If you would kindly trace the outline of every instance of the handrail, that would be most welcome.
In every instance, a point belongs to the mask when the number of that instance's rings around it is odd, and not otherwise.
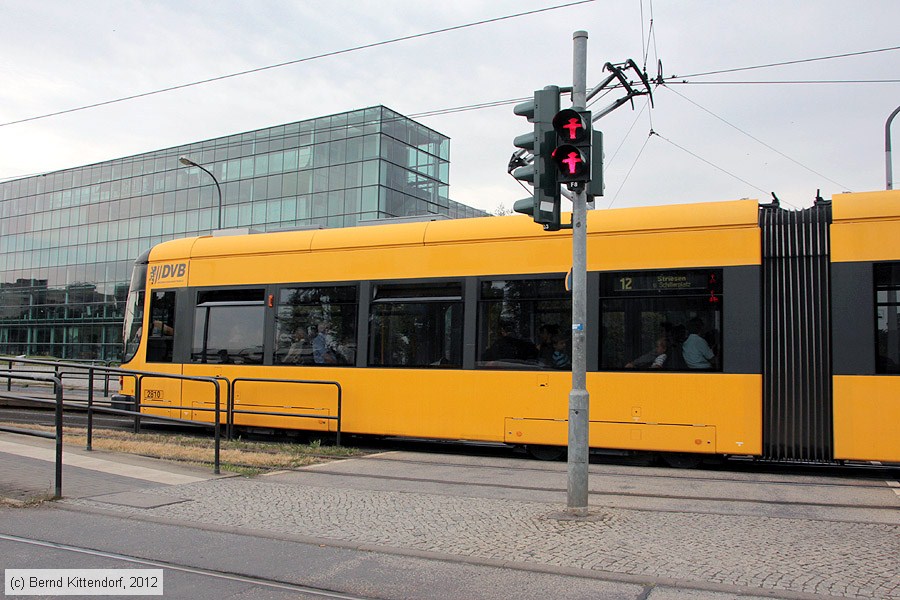
[[[220,474],[221,413],[222,383],[228,388],[225,411],[226,434],[228,439],[232,439],[235,414],[247,414],[270,415],[295,418],[314,418],[336,421],[336,445],[341,446],[342,418],[342,387],[338,381],[257,378],[241,377],[230,380],[221,376],[212,377],[141,371],[104,366],[75,364],[57,361],[50,361],[17,357],[0,357],[0,361],[6,360],[10,365],[8,374],[0,376],[28,378],[12,375],[12,363],[19,363],[54,367],[55,375],[46,380],[58,381],[59,411],[63,403],[63,377],[69,373],[61,372],[59,368],[87,369],[88,389],[87,400],[70,400],[69,404],[82,405],[87,407],[87,450],[92,450],[93,413],[97,411],[111,414],[134,415],[134,432],[139,433],[141,418],[148,418],[156,421],[186,423],[214,428],[215,447],[214,474]],[[329,415],[242,410],[235,409],[236,386],[238,382],[281,383],[303,385],[321,385],[334,386],[337,391],[337,415]],[[176,406],[141,402],[141,385],[144,379],[171,379],[213,384],[214,388],[214,408],[191,406],[187,410],[214,412],[214,423],[142,413],[141,408],[176,409]],[[110,375],[135,378],[135,395],[133,411],[104,406],[98,407],[94,401],[94,379],[97,372],[101,372],[108,382]],[[51,402],[29,396],[28,400],[35,402]]]
[[[147,372],[132,370],[110,368],[109,371],[127,377],[133,377],[135,381],[135,402],[133,411],[125,411],[118,409],[92,407],[92,396],[90,392],[88,403],[89,421],[92,421],[92,410],[97,410],[101,412],[115,412],[134,415],[134,432],[139,434],[141,418],[148,418],[161,421],[178,422],[188,422],[199,425],[213,427],[214,433],[214,471],[216,475],[220,474],[221,417],[221,390],[220,381],[224,378],[218,377],[194,376],[167,373]],[[141,384],[144,378],[173,379],[183,381],[190,381],[202,383],[211,383],[214,387],[214,406],[215,418],[213,423],[172,418],[159,415],[146,415],[141,412],[141,408],[158,408],[173,409],[172,405],[157,405],[140,402],[140,394]]]
[[[210,383],[214,386],[214,400],[216,416],[214,423],[189,421],[193,423],[214,428],[214,474],[220,474],[221,408],[221,377],[190,376],[178,374],[148,372],[110,367],[100,367],[93,365],[82,365],[16,357],[3,357],[2,360],[25,364],[59,367],[68,367],[88,370],[88,379],[92,384],[94,375],[97,371],[104,373],[107,378],[111,374],[127,377],[134,377],[136,383],[135,410],[130,411],[119,409],[95,406],[93,399],[94,393],[93,387],[89,386],[86,404],[88,412],[87,451],[92,449],[93,412],[98,411],[104,413],[134,415],[135,421],[135,432],[139,432],[140,418],[177,422],[185,422],[186,420],[153,415],[143,415],[140,411],[142,405],[139,400],[140,382],[145,377],[165,378]],[[62,405],[62,378],[64,374],[56,370],[56,378],[59,382],[60,412]],[[48,401],[32,397],[27,400],[39,403]],[[11,377],[10,373],[2,376]]]
[[[341,446],[342,404],[342,388],[339,382],[335,381],[315,380],[298,380],[238,377],[231,380],[228,399],[228,420],[226,434],[231,439],[235,413],[284,416],[298,418],[314,418],[336,421],[336,437],[335,442],[337,446]],[[302,414],[292,413],[261,411],[237,410],[235,406],[236,389],[239,382],[276,383],[281,383],[311,385],[322,385],[335,386],[337,390],[337,415]]]
[[[0,377],[5,377],[9,379],[18,379],[34,381],[44,381],[53,383],[56,398],[54,402],[56,406],[55,421],[56,433],[53,435],[39,431],[0,426],[0,431],[6,431],[18,434],[27,435],[49,439],[55,439],[55,489],[54,499],[62,498],[63,424],[63,408],[62,382],[60,377],[53,375],[15,374],[11,373],[0,374]],[[0,397],[7,397],[1,391]]]
[[[55,373],[59,374],[60,367],[70,367],[73,369],[90,369],[99,365],[105,368],[111,368],[115,361],[109,361],[82,359],[30,359],[23,357],[0,356],[0,361],[5,361],[8,365],[8,371],[12,372],[14,363],[30,364],[53,367]],[[104,378],[104,385],[103,390],[105,395],[109,395],[109,385],[110,375],[106,374]],[[90,379],[90,372],[86,375],[76,372],[64,373],[64,375],[70,375],[75,376],[82,375],[81,379],[86,377]],[[7,391],[11,391],[11,380],[7,380]],[[93,381],[88,385],[93,386]]]

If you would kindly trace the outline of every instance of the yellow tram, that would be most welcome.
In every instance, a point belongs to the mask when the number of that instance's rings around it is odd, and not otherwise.
[[[213,235],[161,243],[137,261],[130,291],[124,368],[181,375],[220,376],[234,383],[235,425],[334,432],[338,400],[328,386],[253,380],[337,381],[342,389],[341,430],[345,433],[507,443],[540,451],[566,445],[570,359],[571,305],[564,278],[571,265],[571,238],[567,232],[545,232],[526,217],[515,216],[240,235]],[[900,191],[841,195],[803,211],[788,211],[751,200],[591,211],[588,220],[588,387],[590,394],[589,438],[592,449],[661,452],[672,459],[705,455],[750,455],[773,459],[900,461],[900,343]],[[211,420],[212,390],[197,382],[149,377],[141,386],[142,411],[186,419]],[[134,396],[134,383],[125,378],[121,395]]]

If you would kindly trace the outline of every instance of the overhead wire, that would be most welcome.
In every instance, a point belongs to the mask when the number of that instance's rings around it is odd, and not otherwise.
[[[644,37],[644,7],[643,0],[641,0],[641,15],[643,62],[643,69],[646,74],[650,45],[650,39],[653,39],[654,52],[658,58],[658,52],[655,40],[655,32],[652,8],[652,0],[649,0],[650,22],[648,36]],[[613,197],[607,205],[607,209],[612,207],[629,178],[653,134],[653,124],[652,111],[648,111],[648,115],[650,131],[644,142]],[[632,122],[615,151],[606,163],[606,168],[612,164],[645,111],[652,105],[649,97],[643,107]]]
[[[673,75],[671,79],[681,79],[682,81],[667,81],[660,72],[658,77],[659,87],[667,87],[668,83],[695,84],[726,84],[731,82],[689,82],[689,78],[798,64],[864,55],[897,50],[900,46],[884,48],[772,63],[767,64],[704,72],[678,77]],[[612,206],[643,152],[650,138],[656,135],[668,143],[713,167],[764,193],[766,191],[674,142],[655,131],[651,115],[650,120],[650,131],[636,158],[608,207]],[[844,189],[848,187],[809,167],[773,147],[671,88],[669,90],[700,109],[752,139],[778,155]],[[641,0],[641,30],[644,70],[645,74],[649,53],[649,34],[645,36],[644,29],[644,4]],[[815,83],[838,83],[838,81],[817,80],[809,81],[795,81],[769,82],[772,83],[810,84]],[[844,80],[843,83],[892,83],[898,80]],[[650,32],[654,33],[652,10],[652,0],[649,0],[651,13],[650,24]],[[636,118],[625,138],[637,122]],[[615,150],[617,154],[622,144]]]
[[[622,181],[613,198],[611,199],[606,208],[609,209],[614,204],[629,178],[636,165],[644,151],[649,141],[653,136],[655,132],[651,130],[639,151]]]
[[[425,118],[435,116],[439,116],[464,112],[507,105],[512,105],[532,99],[528,97],[517,98],[497,101],[474,104],[442,109],[437,109],[430,111],[426,111],[418,113],[412,113],[406,116],[410,118]]]
[[[653,11],[653,4],[652,0],[648,0],[649,10],[650,16],[646,39],[644,35],[644,9],[643,0],[641,0],[641,17],[642,39],[643,61],[642,65],[645,73],[646,73],[649,56],[651,41],[654,49],[654,55],[657,60],[659,56],[656,38],[655,23]]]
[[[838,182],[791,157],[755,136],[737,126],[694,101],[673,89],[667,89],[669,91],[725,124],[734,129],[784,158],[814,174],[821,177],[845,190],[851,189],[850,187]],[[668,86],[660,86],[665,89]]]
[[[350,123],[315,128],[314,133],[321,134],[344,130],[350,127],[362,128],[371,125],[383,125],[413,119],[421,119],[507,105],[514,105],[530,98],[513,98],[499,101],[478,103],[442,109],[437,109],[388,118],[380,118]],[[123,164],[145,160],[147,154],[153,154],[154,158],[164,157],[172,157],[176,158],[185,152],[185,146],[196,145],[195,143],[181,144],[163,150],[137,153],[114,161]],[[0,177],[0,184],[5,181],[45,175],[54,171],[45,171],[5,177]],[[282,141],[297,137],[301,133],[295,132],[271,136],[264,140],[269,143]],[[244,134],[238,133],[205,140],[210,141],[236,137]],[[303,133],[313,133],[312,129]],[[249,143],[247,140],[240,143]],[[82,165],[78,168],[90,165]],[[221,147],[222,143],[216,146]],[[309,119],[313,121],[318,119]]]
[[[873,84],[900,83],[900,79],[876,79],[866,80],[862,79],[852,80],[781,80],[763,81],[759,80],[753,81],[701,81],[673,80],[663,79],[664,85],[689,85],[693,86],[702,85],[812,85],[835,84]]]
[[[654,57],[659,62],[659,55],[656,36],[656,32],[655,19],[653,9],[653,0],[649,0],[650,2],[650,8],[651,26],[650,30],[654,48]]]
[[[765,195],[768,195],[770,192],[713,163],[692,151],[676,143],[664,136],[654,131],[651,136],[655,135],[675,147],[690,155],[706,164],[739,181],[755,189]],[[795,205],[786,201],[781,201],[795,208],[800,208]]]
[[[489,19],[413,34],[328,52],[265,66],[177,85],[73,108],[1,123],[0,127],[8,126],[52,117],[128,101],[233,78],[302,63],[416,39],[488,24],[542,13],[597,1],[595,0],[577,0],[564,4],[536,9]]]
[[[642,0],[640,2],[640,12],[641,34],[641,46],[643,55],[643,59],[642,63],[645,71],[648,57],[648,49],[647,36],[645,34],[644,1]]]
[[[563,4],[410,35],[325,53],[169,87],[153,91],[4,123],[0,123],[0,127],[46,118],[140,98],[300,63],[438,34],[588,3],[596,0],[580,0]],[[721,74],[857,56],[899,50],[900,46],[884,48],[742,67],[718,70],[664,78],[660,75],[659,80],[667,86],[680,84],[699,85],[770,84],[836,84],[899,83],[899,79],[867,80],[758,81],[737,82],[733,81],[690,82],[685,79]],[[422,112],[408,115],[412,118],[425,118],[496,107],[520,102],[528,98],[515,98]],[[643,22],[643,1],[641,5],[642,25],[642,44],[645,73],[650,50],[651,38],[657,57],[656,29],[653,17],[653,5],[649,0],[650,24],[645,37]],[[834,181],[791,158],[697,104],[701,109],[800,166],[839,185]],[[651,114],[650,119],[650,134],[638,154],[639,159],[649,139],[655,134],[671,144],[722,171],[752,186],[747,182],[682,147],[654,131]],[[620,86],[614,86],[602,94],[601,98]],[[629,133],[645,110],[646,105],[631,127]],[[670,89],[689,102],[694,102]],[[636,160],[629,171],[633,170]],[[616,156],[621,145],[612,158]],[[764,191],[756,186],[752,187]]]
[[[656,37],[655,32],[652,0],[648,0],[649,4],[650,17],[649,34],[644,54],[644,58],[643,71],[646,77],[647,69],[647,60],[649,55],[650,43],[650,39],[653,39],[654,53],[658,62],[658,50],[656,44]],[[651,132],[653,129],[653,118],[652,111],[648,111],[648,118]]]
[[[630,127],[622,137],[622,139],[616,149],[612,154],[609,159],[605,160],[605,166],[608,167],[612,165],[631,133],[643,114],[649,106],[649,100],[648,100],[632,122]]]
[[[900,50],[900,46],[892,46],[883,48],[838,54],[779,62],[750,66],[725,69],[716,70],[671,77],[674,78],[684,78],[703,77],[711,75],[731,73],[767,68],[799,64],[857,56]]]
[[[718,170],[752,187],[765,194],[765,190],[745,180],[676,143],[655,131],[652,119],[650,115],[650,127],[649,132],[640,149],[612,199],[607,205],[607,209],[612,207],[641,157],[651,138],[656,136],[672,145]],[[644,48],[644,73],[646,74],[647,59],[649,54],[649,41]],[[627,138],[634,126],[640,118],[640,113],[624,137]],[[658,73],[658,80],[660,83],[657,88],[664,86],[662,73]],[[651,16],[651,24],[650,28],[653,32],[652,0],[650,0]],[[641,2],[641,13],[643,22],[643,0]],[[642,46],[645,41],[643,37],[643,25],[642,28]],[[645,108],[651,104],[648,98]],[[658,49],[654,46],[655,51],[658,59]],[[615,154],[617,154],[622,145],[621,143]]]

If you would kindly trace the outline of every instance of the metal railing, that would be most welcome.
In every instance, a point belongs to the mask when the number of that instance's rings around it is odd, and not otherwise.
[[[92,450],[92,438],[93,412],[98,411],[103,413],[122,414],[129,414],[134,416],[134,433],[140,433],[141,419],[149,419],[155,421],[185,423],[205,427],[212,427],[214,432],[214,474],[220,474],[221,417],[221,381],[225,378],[215,377],[193,376],[124,370],[120,369],[110,369],[122,377],[132,377],[135,381],[135,398],[133,410],[127,410],[94,406],[90,395],[87,404],[88,419],[87,438],[87,450]],[[181,407],[175,407],[169,404],[140,403],[140,396],[141,382],[147,378],[160,378],[203,383],[214,385],[214,408],[198,409],[215,413],[212,422],[179,418],[153,414],[143,413],[141,409],[150,408],[171,410]]]
[[[144,372],[108,367],[103,367],[14,357],[1,359],[33,366],[51,366],[56,368],[53,375],[37,372],[14,372],[10,369],[4,373],[0,372],[0,377],[15,379],[49,382],[54,384],[55,400],[33,394],[12,393],[10,384],[7,392],[0,392],[0,398],[15,399],[40,404],[55,404],[57,413],[57,469],[58,475],[56,497],[61,497],[62,441],[63,407],[87,409],[87,450],[92,450],[94,412],[134,416],[137,429],[141,418],[162,421],[184,423],[214,428],[214,474],[220,474],[221,415],[222,397],[220,382],[221,378]],[[109,399],[100,407],[94,400],[94,381],[99,370],[106,377],[115,376],[136,378],[135,389],[139,393],[141,379],[148,377],[160,377],[204,383],[214,385],[214,407],[208,410],[216,414],[213,422],[188,420],[157,415],[140,413],[142,407],[155,408],[155,405],[142,405],[136,400],[133,411],[114,407]],[[65,400],[63,378],[68,373],[64,368],[87,370],[87,399]],[[4,426],[3,431],[43,437],[53,437],[48,434]],[[169,409],[174,407],[166,405],[160,407]]]
[[[227,438],[232,439],[236,414],[275,416],[293,418],[311,418],[336,421],[336,444],[340,447],[342,424],[342,387],[338,381],[255,378],[240,377],[230,380],[220,376],[210,377],[130,370],[94,364],[82,364],[16,357],[0,357],[0,361],[6,361],[10,364],[6,373],[0,372],[0,376],[8,379],[6,394],[0,391],[0,397],[56,406],[57,435],[1,426],[0,430],[56,439],[58,447],[56,497],[61,497],[62,451],[62,416],[64,406],[87,409],[87,451],[92,450],[94,413],[129,415],[134,417],[134,432],[139,433],[142,419],[210,427],[214,429],[214,474],[220,474],[222,407],[222,385],[227,386],[225,421]],[[309,385],[334,387],[336,391],[336,415],[252,410],[235,408],[237,383]],[[214,405],[210,407],[192,405],[186,406],[183,399],[180,405],[141,402],[141,388],[145,379],[166,379],[211,384],[214,390]],[[109,377],[129,377],[134,379],[135,396],[131,409],[116,408],[108,397]],[[54,399],[28,394],[11,393],[12,378],[54,384]],[[212,422],[166,416],[143,412],[144,409],[185,410],[214,413]],[[64,379],[68,376],[87,381],[87,399],[64,399]],[[53,368],[53,374],[40,371],[29,372],[13,371],[14,364]],[[95,396],[95,383],[98,373],[104,378],[104,399],[99,406]]]
[[[105,368],[112,368],[112,365],[118,364],[113,361],[70,359],[63,360],[53,359],[29,359],[25,357],[0,357],[0,361],[5,361],[7,364],[7,370],[11,372],[16,363],[39,365],[53,368],[54,372],[57,376],[61,376],[61,370],[69,367],[73,369],[82,369],[97,366]],[[103,391],[104,395],[109,395],[111,374],[106,374],[103,378]],[[76,379],[88,379],[88,373],[82,373],[79,371],[68,371],[64,373]],[[7,391],[11,391],[11,379],[7,379]],[[92,387],[93,382],[89,383]]]

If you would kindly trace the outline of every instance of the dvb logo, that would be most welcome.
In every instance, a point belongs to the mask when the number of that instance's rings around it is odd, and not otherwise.
[[[170,282],[184,278],[186,274],[187,263],[174,263],[176,264],[154,265],[150,271],[150,283],[154,284],[163,280],[170,280]]]

